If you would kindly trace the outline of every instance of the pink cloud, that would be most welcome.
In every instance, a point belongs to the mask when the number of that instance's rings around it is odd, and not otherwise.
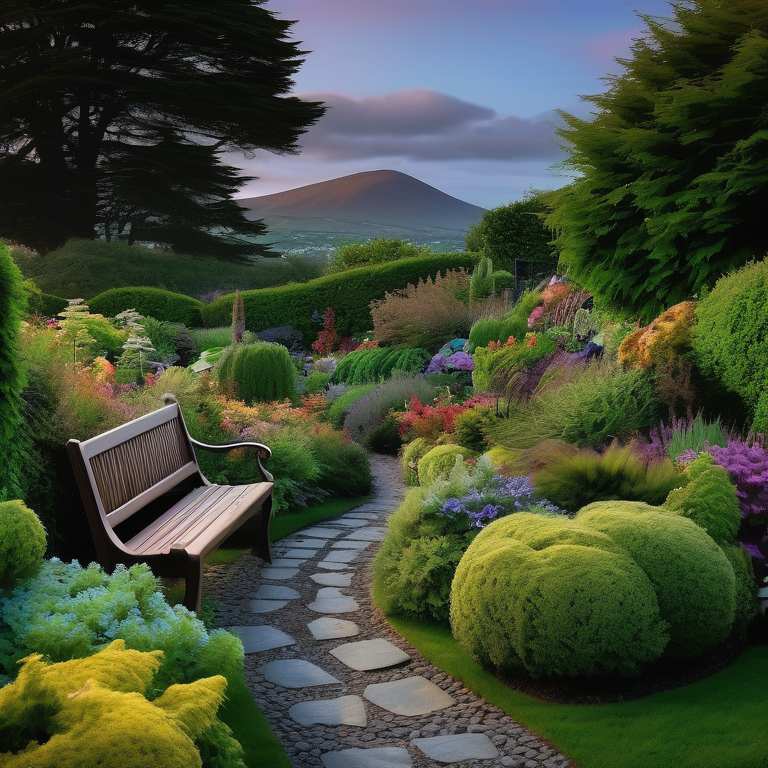
[[[585,47],[585,52],[592,60],[601,64],[612,61],[617,57],[628,57],[633,40],[641,36],[641,30],[638,28],[616,30],[588,40]]]

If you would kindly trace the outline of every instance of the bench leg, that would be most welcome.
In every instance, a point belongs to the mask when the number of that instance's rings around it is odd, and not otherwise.
[[[186,566],[185,583],[185,593],[183,605],[190,610],[199,613],[201,603],[202,585],[204,561],[204,557],[188,557]]]
[[[254,549],[257,556],[268,563],[272,562],[270,542],[269,527],[271,517],[272,499],[271,494],[264,502],[260,513],[261,517],[260,522],[255,531],[255,536]]]

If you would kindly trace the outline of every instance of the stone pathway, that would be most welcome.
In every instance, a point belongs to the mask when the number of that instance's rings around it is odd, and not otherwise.
[[[572,763],[506,715],[433,666],[393,631],[370,599],[370,562],[386,532],[386,518],[395,510],[404,492],[396,459],[373,456],[374,492],[370,501],[341,516],[292,535],[275,545],[271,567],[249,554],[231,566],[206,568],[206,592],[215,594],[221,606],[216,618],[240,636],[246,652],[245,675],[254,699],[278,735],[294,768],[430,768],[449,765],[458,768],[564,768]]]

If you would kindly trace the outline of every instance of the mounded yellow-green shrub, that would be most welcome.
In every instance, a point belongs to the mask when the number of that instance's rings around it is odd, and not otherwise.
[[[402,459],[402,463],[404,474],[404,481],[406,485],[415,486],[419,485],[418,468],[418,461],[431,449],[432,445],[424,438],[418,437],[406,445],[403,451]]]
[[[0,502],[0,588],[5,587],[35,564],[41,561],[45,553],[46,545],[46,535],[42,524],[36,514],[19,500]]]
[[[734,543],[740,524],[739,501],[726,469],[715,464],[711,456],[704,452],[687,467],[686,472],[690,480],[686,486],[671,491],[663,505],[665,509],[690,519],[705,530],[720,545]]]
[[[558,676],[633,675],[660,656],[667,641],[666,626],[661,618],[653,584],[629,555],[604,534],[565,518],[550,518],[523,512],[500,519],[480,532],[460,562],[453,581],[451,593],[451,627],[457,640],[483,663],[511,672],[526,671],[534,677]]]
[[[219,676],[203,679],[191,684],[171,686],[160,698],[151,703],[143,694],[159,664],[158,654],[125,650],[123,641],[115,641],[103,651],[89,658],[47,665],[38,654],[27,658],[15,682],[0,689],[0,742],[7,751],[0,754],[0,763],[6,768],[101,768],[106,765],[133,768],[199,768],[202,762],[195,740],[204,739],[206,731],[218,723],[216,713],[223,700],[226,680]]]
[[[462,446],[447,444],[449,445],[439,445],[432,448],[418,460],[417,469],[419,484],[423,486],[429,485],[441,476],[448,474],[455,464],[458,456],[466,458],[476,456],[475,452]]]
[[[488,457],[497,471],[501,473],[510,475],[514,474],[513,468],[515,467],[521,452],[516,450],[510,449],[500,446],[493,446],[483,454]]]
[[[690,520],[639,502],[595,502],[581,510],[575,518],[576,522],[605,533],[626,551],[646,574],[654,586],[662,619],[668,623],[670,639],[664,655],[674,658],[695,658],[721,642],[729,635],[734,618],[735,594],[735,581],[733,569],[723,552],[705,531]]]

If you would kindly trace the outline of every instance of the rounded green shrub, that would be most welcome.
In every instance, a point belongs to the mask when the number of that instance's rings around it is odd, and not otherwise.
[[[735,582],[733,569],[723,552],[706,532],[690,520],[639,502],[607,501],[591,504],[580,511],[575,518],[576,522],[605,534],[624,549],[650,579],[656,592],[661,617],[669,626],[669,642],[664,654],[674,658],[695,658],[721,642],[729,635],[734,617]]]
[[[415,373],[422,371],[431,359],[431,355],[425,349],[411,348],[374,348],[354,351],[343,358],[335,370],[332,378],[334,382],[344,383],[351,386],[373,382],[377,382],[390,376],[397,372],[402,374]]]
[[[42,524],[36,514],[24,505],[21,500],[0,502],[0,588],[6,587],[23,573],[42,560],[46,547],[46,534]]]
[[[419,485],[418,464],[420,460],[433,446],[424,438],[418,437],[406,445],[402,457],[402,461],[404,476],[404,481],[406,485],[413,486]]]
[[[219,365],[217,373],[221,385],[234,387],[237,396],[247,403],[258,401],[266,402],[295,397],[297,374],[287,349],[280,345],[268,343],[260,343],[251,345],[237,345],[230,349]]]
[[[195,328],[202,325],[202,309],[205,305],[198,300],[186,295],[156,288],[134,287],[111,289],[97,295],[88,302],[91,312],[111,317],[129,309],[134,309],[146,317],[152,317],[158,320],[180,323],[188,327]]]
[[[660,656],[668,639],[652,583],[638,565],[606,535],[564,518],[550,518],[523,512],[497,520],[479,533],[458,565],[451,589],[451,628],[459,643],[483,663],[510,672],[525,671],[535,677],[554,676],[633,675]]]
[[[744,548],[737,544],[725,544],[720,546],[733,569],[735,578],[735,607],[732,634],[738,639],[744,639],[747,634],[747,629],[758,613],[758,602],[755,598],[758,586],[753,567],[753,558]]]
[[[456,416],[454,424],[454,437],[458,444],[480,453],[485,450],[488,442],[486,436],[488,428],[493,424],[495,417],[495,410],[490,406],[476,406],[460,413]]]
[[[447,475],[456,463],[456,458],[460,456],[466,458],[476,456],[475,452],[458,445],[439,445],[432,448],[418,460],[417,471],[420,485],[425,486],[430,484],[442,476]]]
[[[730,480],[727,470],[714,464],[713,458],[704,452],[689,465],[686,471],[690,479],[686,486],[671,491],[663,505],[665,509],[690,519],[705,530],[720,545],[734,543],[740,524],[739,501],[734,487]]]
[[[701,299],[696,310],[697,324],[693,329],[693,351],[697,364],[705,375],[741,397],[751,413],[755,412],[761,393],[765,391],[766,373],[765,340],[768,335],[768,260],[750,264],[718,281],[713,290]]]

